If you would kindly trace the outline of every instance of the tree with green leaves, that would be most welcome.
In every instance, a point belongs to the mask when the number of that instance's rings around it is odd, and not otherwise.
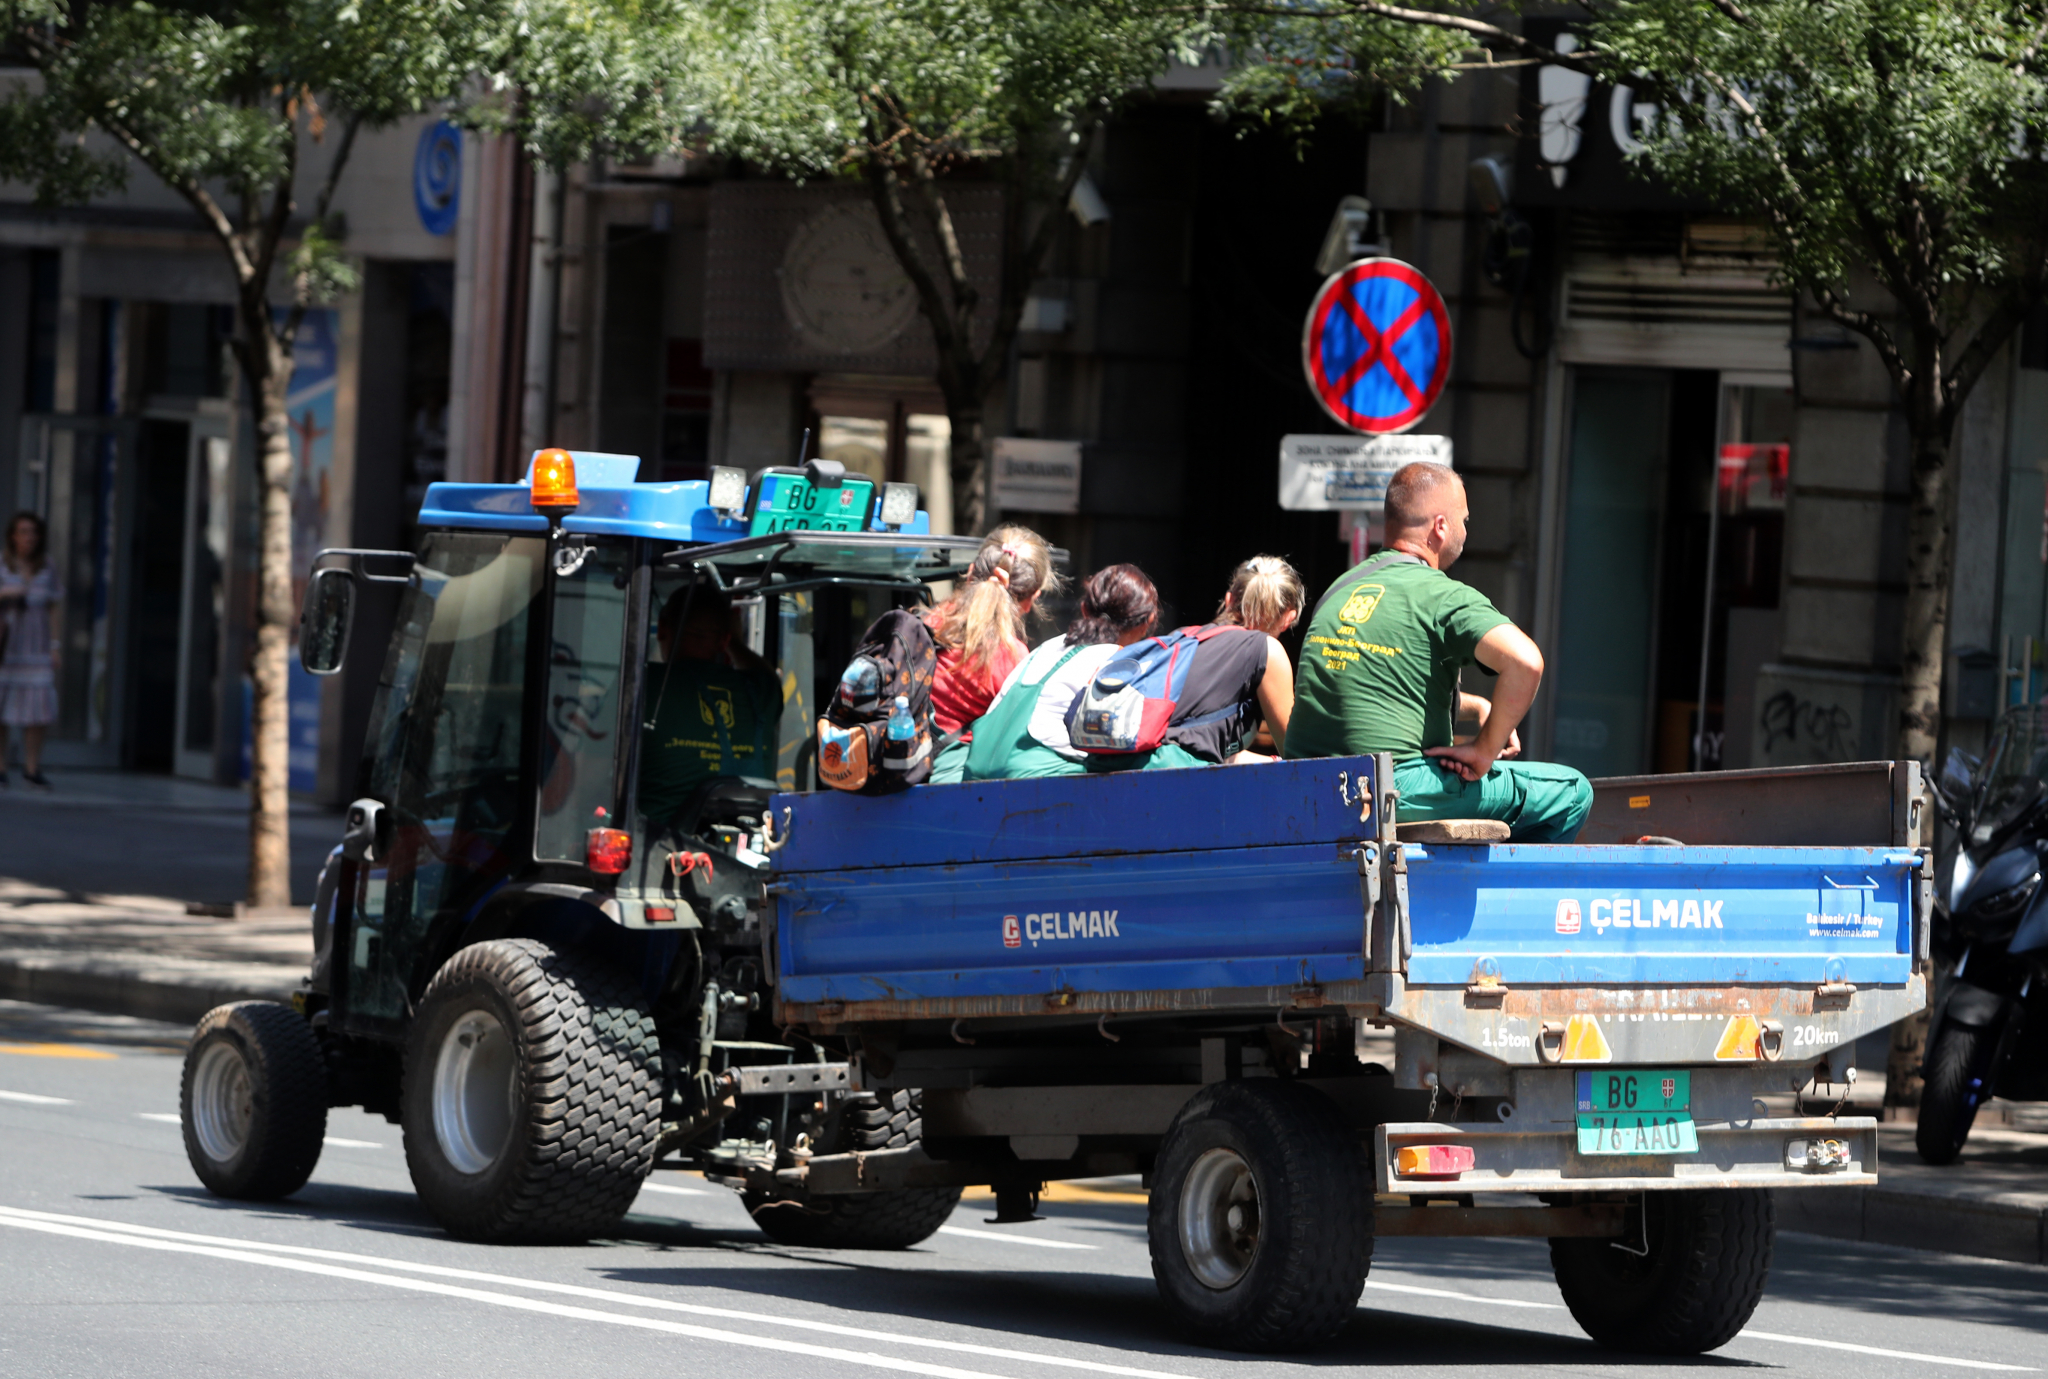
[[[676,131],[677,138],[794,178],[858,178],[865,182],[885,235],[929,325],[951,428],[950,457],[956,530],[980,533],[994,520],[987,487],[987,399],[1005,372],[1027,294],[1052,245],[1061,211],[1083,173],[1091,141],[1104,120],[1168,67],[1192,21],[1184,11],[1114,0],[872,0],[852,5],[829,0],[705,0],[670,35],[671,72],[690,89],[700,122]],[[950,201],[958,179],[992,176],[1002,187],[1004,228],[999,285],[991,313],[968,263]]]
[[[291,453],[285,402],[296,336],[307,308],[353,289],[357,278],[329,222],[333,200],[359,131],[440,107],[482,128],[514,131],[557,162],[576,156],[599,136],[643,141],[670,123],[660,86],[634,69],[629,42],[655,3],[536,0],[0,0],[0,43],[24,78],[0,86],[0,177],[33,184],[42,205],[82,204],[139,176],[154,177],[184,200],[224,252],[235,283],[233,354],[255,418],[261,497],[254,683],[249,901],[260,906],[288,904],[287,653],[292,622]]]
[[[1634,158],[1642,174],[1764,226],[1776,255],[1778,280],[1873,348],[1893,386],[1909,437],[1911,485],[1897,749],[1900,756],[1931,762],[1940,730],[1941,680],[1953,563],[1952,445],[1966,399],[2023,320],[2042,301],[2048,266],[2048,9],[1975,0],[1587,0],[1564,12],[1577,46],[1535,41],[1522,33],[1514,8],[1449,0],[1423,9],[1375,0],[1302,0],[1298,5],[1223,0],[1224,22],[1244,46],[1297,59],[1245,70],[1226,99],[1282,118],[1323,100],[1355,98],[1377,78],[1404,85],[1485,65],[1550,63],[1633,89],[1660,109]],[[1888,1094],[1896,1102],[1917,1102],[1917,1040],[1901,1025]]]

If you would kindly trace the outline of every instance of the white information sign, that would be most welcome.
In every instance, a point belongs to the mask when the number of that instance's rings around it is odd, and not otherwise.
[[[992,443],[992,495],[994,508],[1007,511],[1073,514],[1079,511],[1082,454],[1080,441],[1000,437]]]
[[[1374,436],[1352,435],[1286,435],[1280,443],[1279,500],[1282,509],[1316,511],[1380,511],[1384,506],[1386,487],[1392,475],[1405,465],[1418,461],[1452,465],[1452,443],[1448,436],[1401,434]]]

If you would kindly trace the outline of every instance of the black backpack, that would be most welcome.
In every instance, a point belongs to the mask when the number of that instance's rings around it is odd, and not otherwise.
[[[895,609],[879,617],[867,630],[818,723],[818,776],[832,788],[872,795],[891,793],[928,780],[936,751],[931,694],[937,661],[937,650],[927,625],[911,612]],[[912,732],[906,737],[890,737],[889,728],[898,697],[905,699]]]

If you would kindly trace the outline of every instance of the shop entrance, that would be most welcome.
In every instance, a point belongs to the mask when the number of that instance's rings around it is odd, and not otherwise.
[[[136,446],[135,505],[128,551],[128,610],[127,761],[134,769],[214,779],[223,710],[220,682],[231,508],[231,444],[224,418],[152,415],[142,420]]]
[[[1775,654],[1784,503],[1792,413],[1790,382],[1777,376],[1700,370],[1579,367],[1572,372],[1565,442],[1556,637],[1550,660],[1552,755],[1596,777],[1748,766],[1756,673]]]

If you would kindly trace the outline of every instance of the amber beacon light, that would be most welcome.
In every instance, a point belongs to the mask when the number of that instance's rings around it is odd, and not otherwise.
[[[530,504],[536,510],[553,518],[575,511],[579,503],[574,460],[568,451],[560,448],[551,448],[538,451],[533,460],[530,483]]]

